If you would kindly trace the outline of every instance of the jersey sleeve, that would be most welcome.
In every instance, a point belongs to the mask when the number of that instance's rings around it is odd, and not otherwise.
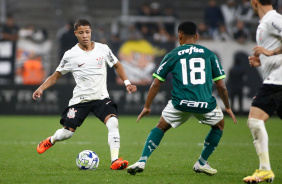
[[[215,81],[226,78],[225,73],[222,67],[220,62],[219,61],[219,60],[215,54],[212,54],[211,58],[212,74],[213,81]]]
[[[105,52],[106,50],[107,60],[106,58],[107,63],[109,66],[110,67],[111,67],[117,63],[118,61],[117,57],[112,53],[111,49],[107,46],[106,45],[106,49]]]
[[[72,69],[69,57],[68,58],[67,53],[65,53],[59,65],[56,70],[57,71],[64,75],[65,74],[72,71]]]
[[[165,80],[167,76],[170,71],[171,66],[170,65],[171,62],[168,62],[172,59],[168,56],[170,55],[166,55],[162,61],[160,65],[157,70],[153,73],[153,77],[156,78],[157,78],[161,81],[165,81]]]

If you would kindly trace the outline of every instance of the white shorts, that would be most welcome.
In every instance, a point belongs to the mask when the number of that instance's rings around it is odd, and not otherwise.
[[[173,128],[175,128],[179,126],[185,122],[193,115],[199,120],[199,123],[208,125],[212,126],[216,124],[221,120],[222,120],[224,116],[222,110],[217,106],[213,111],[206,113],[203,114],[199,113],[195,113],[182,111],[175,109],[173,105],[172,104],[171,100],[169,100],[167,105],[163,111],[162,110],[162,115],[165,121],[170,124]]]

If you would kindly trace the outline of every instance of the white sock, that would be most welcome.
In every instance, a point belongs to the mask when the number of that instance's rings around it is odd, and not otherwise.
[[[74,132],[71,131],[64,128],[60,129],[59,128],[51,138],[51,143],[54,144],[56,143],[54,142],[61,141],[71,138],[73,136]]]
[[[111,162],[116,161],[114,160],[118,159],[120,144],[120,137],[118,125],[118,119],[115,117],[110,117],[106,123],[106,125],[108,129],[108,143],[110,148],[111,156]]]
[[[270,162],[269,158],[268,143],[268,135],[266,130],[264,121],[262,120],[257,119],[253,118],[249,118],[248,121],[248,126],[251,131],[254,141],[254,146],[255,146],[258,157],[259,157],[260,167],[259,169],[264,170],[271,170]]]

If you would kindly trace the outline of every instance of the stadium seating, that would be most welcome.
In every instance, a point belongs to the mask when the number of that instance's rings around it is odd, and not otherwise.
[[[54,1],[46,0],[31,0],[27,1],[17,0],[6,0],[7,12],[11,12],[13,14],[16,21],[19,26],[24,26],[30,24],[34,25],[35,27],[44,28],[47,30],[49,37],[53,42],[53,46],[51,56],[51,71],[57,66],[59,61],[57,49],[58,49],[58,43],[56,39],[56,34],[59,28],[63,26],[65,22],[71,19],[75,20],[82,17],[90,19],[95,24],[105,24],[109,29],[114,16],[115,18],[121,15],[121,1],[115,0],[79,0],[81,1],[73,0],[52,0]],[[202,21],[204,8],[207,4],[207,0],[198,0],[194,2],[182,0],[178,0],[173,2],[174,7],[179,16],[180,21],[185,20],[192,20],[197,22]],[[146,1],[129,1],[129,14],[134,15],[139,7]],[[163,5],[171,2],[171,0],[156,1]],[[224,3],[224,0],[218,0],[218,4]]]

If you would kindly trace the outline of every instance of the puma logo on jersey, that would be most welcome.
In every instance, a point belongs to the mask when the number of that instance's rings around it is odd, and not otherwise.
[[[157,74],[161,73],[160,72],[163,68],[163,66],[168,62],[164,62],[161,66],[160,65],[157,71]]]
[[[86,63],[84,63],[79,65],[77,66],[80,67]]]

